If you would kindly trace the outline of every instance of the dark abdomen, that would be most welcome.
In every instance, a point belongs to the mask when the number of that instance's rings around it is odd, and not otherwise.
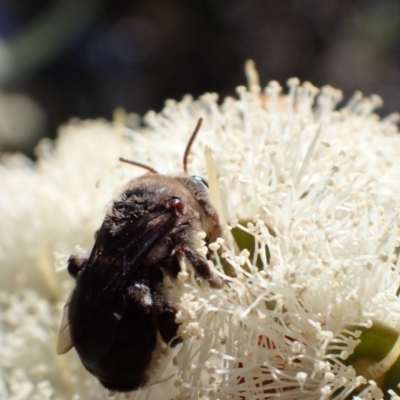
[[[117,391],[126,392],[135,390],[147,383],[147,373],[157,341],[157,330],[152,313],[134,312],[130,309],[128,309],[121,321],[117,332],[104,356],[97,363],[92,363],[88,360],[81,358],[84,365],[89,371],[97,377],[103,386],[112,391]]]

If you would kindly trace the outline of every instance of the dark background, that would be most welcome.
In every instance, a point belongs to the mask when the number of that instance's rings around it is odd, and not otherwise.
[[[160,0],[0,0],[0,146],[0,150],[23,150],[29,154],[40,136],[54,136],[58,126],[73,116],[81,118],[111,117],[115,106],[121,106],[130,112],[145,113],[148,109],[160,110],[166,98],[180,99],[186,92],[197,96],[207,91],[217,92],[223,97],[234,92],[237,85],[246,83],[243,66],[246,59],[251,58],[255,60],[263,85],[273,78],[284,84],[289,77],[295,76],[319,86],[329,84],[342,89],[347,99],[356,88],[368,95],[376,92],[384,98],[385,104],[380,111],[381,115],[400,110],[400,2],[393,0]]]

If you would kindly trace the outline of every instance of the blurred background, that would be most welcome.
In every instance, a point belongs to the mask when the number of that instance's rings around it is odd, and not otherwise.
[[[41,136],[54,137],[58,126],[73,116],[83,118],[110,117],[118,105],[130,112],[142,114],[151,109],[160,110],[166,98],[180,99],[186,92],[197,96],[207,91],[218,92],[221,97],[234,94],[237,85],[246,83],[243,66],[246,59],[251,58],[255,60],[263,85],[273,78],[284,84],[288,77],[296,76],[318,86],[329,84],[342,89],[346,99],[358,88],[366,94],[378,93],[386,103],[379,112],[383,115],[400,109],[400,2],[396,0],[201,0],[0,0],[0,151],[23,151],[32,157],[34,146]]]

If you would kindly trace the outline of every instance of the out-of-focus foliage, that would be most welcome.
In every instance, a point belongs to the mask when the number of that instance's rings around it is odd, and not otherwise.
[[[366,94],[377,93],[385,99],[383,114],[398,110],[400,102],[400,3],[396,0],[294,0],[290,1],[258,0],[250,1],[232,0],[228,2],[220,0],[197,1],[193,0],[77,0],[42,0],[33,2],[26,0],[0,0],[0,89],[8,93],[18,92],[31,98],[45,115],[47,123],[45,128],[41,119],[39,128],[29,125],[33,135],[39,129],[42,135],[51,135],[56,131],[55,127],[72,116],[86,118],[102,116],[109,118],[115,106],[121,106],[131,111],[142,113],[149,109],[160,109],[165,98],[179,98],[186,93],[197,95],[206,91],[215,91],[223,95],[229,94],[236,85],[244,83],[243,64],[247,58],[254,59],[264,83],[273,78],[283,82],[292,75],[319,85],[328,83],[342,88],[347,99],[355,89],[362,88]],[[25,148],[13,141],[0,148]],[[20,118],[18,122],[23,125],[24,119]],[[3,129],[0,120],[0,137]]]

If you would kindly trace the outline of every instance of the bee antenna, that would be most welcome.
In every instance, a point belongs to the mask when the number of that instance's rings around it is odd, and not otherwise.
[[[139,167],[147,170],[152,173],[157,174],[158,174],[158,171],[151,167],[145,164],[131,160],[120,157],[119,160],[119,161],[123,162]]]
[[[192,134],[186,147],[183,159],[183,168],[185,173],[187,173],[187,166],[188,156],[190,152],[192,145],[199,131],[202,124],[203,119],[201,118],[199,118],[199,119],[196,126],[194,131]]]

